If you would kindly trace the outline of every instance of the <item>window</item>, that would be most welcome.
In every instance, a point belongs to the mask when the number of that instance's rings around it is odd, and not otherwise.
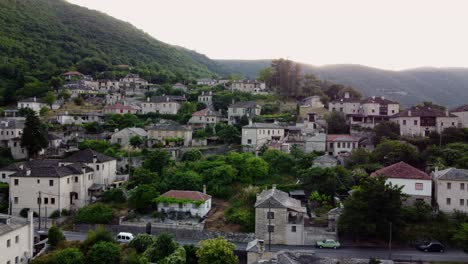
[[[451,198],[446,198],[446,204],[449,205],[451,204]]]
[[[423,190],[423,183],[415,183],[415,190]]]
[[[19,179],[14,179],[14,185],[18,185],[19,183]]]
[[[4,173],[2,173],[2,178],[5,179],[6,178],[6,174]]]
[[[274,219],[274,212],[267,212],[267,219]]]
[[[181,203],[178,204],[179,209],[182,209],[183,208],[183,204]]]
[[[418,125],[418,121],[416,120],[414,120],[414,125]]]
[[[274,232],[274,226],[272,225],[268,225],[268,232],[274,233],[272,232]]]
[[[54,185],[54,181],[53,180],[49,180],[49,186],[53,186]]]
[[[14,204],[18,204],[18,197],[14,197]]]
[[[444,124],[445,123],[441,122],[441,126],[444,126]]]
[[[449,182],[447,182],[447,189],[449,189],[450,191],[451,187],[451,183]]]
[[[465,184],[464,183],[460,183],[460,190],[464,190],[465,188]]]
[[[11,241],[9,238],[7,241],[7,247],[10,247],[11,245]]]
[[[464,199],[460,199],[460,206],[464,206]]]
[[[337,148],[341,148],[341,142],[338,142],[337,144]]]
[[[333,148],[333,143],[329,143],[329,148]]]
[[[291,226],[291,232],[294,232],[295,234],[296,230],[296,226]]]
[[[44,198],[44,204],[48,204],[48,198],[46,198],[48,197]]]
[[[79,177],[75,176],[75,182],[78,182],[78,178]]]
[[[372,113],[376,112],[374,111],[376,110],[372,109]]]
[[[41,198],[37,198],[37,203],[40,204],[41,204]]]
[[[40,184],[40,180],[38,178],[37,180],[37,184]]]
[[[406,120],[403,120],[403,125],[406,125]]]
[[[96,165],[96,170],[99,171],[100,166],[98,165]]]
[[[247,142],[248,144],[252,144],[252,140],[250,139],[248,139]]]
[[[15,238],[15,243],[19,243],[19,235],[16,235]]]
[[[51,204],[55,204],[55,198],[51,198]]]
[[[19,263],[19,259],[17,255],[15,258],[15,264]]]
[[[67,178],[67,184],[71,183],[70,182],[70,178]]]

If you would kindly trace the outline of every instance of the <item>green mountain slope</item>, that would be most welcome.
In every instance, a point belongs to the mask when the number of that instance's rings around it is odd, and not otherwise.
[[[15,90],[28,86],[19,93],[29,94],[45,85],[44,81],[74,67],[78,63],[87,58],[92,58],[98,65],[97,70],[112,70],[111,65],[128,64],[138,69],[145,77],[158,81],[181,79],[183,75],[192,77],[211,76],[212,72],[203,64],[195,60],[186,53],[173,46],[159,41],[128,23],[118,20],[100,12],[77,6],[61,0],[0,0],[0,99],[8,100],[15,96]]]

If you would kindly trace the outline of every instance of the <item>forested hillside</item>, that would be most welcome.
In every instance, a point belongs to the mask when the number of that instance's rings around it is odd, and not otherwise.
[[[104,71],[113,71],[109,75],[115,74],[115,65],[126,64],[133,66],[134,70],[153,82],[162,82],[176,80],[186,77],[194,77],[209,76],[213,74],[207,67],[187,54],[168,44],[159,41],[128,23],[118,20],[100,12],[94,11],[68,3],[62,0],[0,0],[0,103],[7,103],[19,96],[39,95],[50,87],[48,81],[52,76],[56,76],[67,70],[76,68],[88,74]]]

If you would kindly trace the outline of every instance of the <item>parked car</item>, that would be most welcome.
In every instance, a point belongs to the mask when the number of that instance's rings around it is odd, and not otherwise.
[[[433,240],[435,241],[426,242],[418,245],[417,248],[422,251],[429,252],[439,252],[443,253],[445,251],[445,247],[441,242],[437,241]]]
[[[134,239],[134,237],[132,233],[122,232],[120,232],[116,237],[116,241],[119,243],[128,243]]]
[[[331,248],[336,249],[340,247],[341,246],[340,243],[332,239],[324,239],[326,240],[316,242],[316,246],[319,248]]]

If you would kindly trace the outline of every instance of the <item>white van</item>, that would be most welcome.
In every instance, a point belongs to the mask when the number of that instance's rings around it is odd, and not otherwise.
[[[119,243],[129,243],[132,239],[133,241],[134,237],[132,233],[122,232],[120,232],[116,237],[116,241]]]

